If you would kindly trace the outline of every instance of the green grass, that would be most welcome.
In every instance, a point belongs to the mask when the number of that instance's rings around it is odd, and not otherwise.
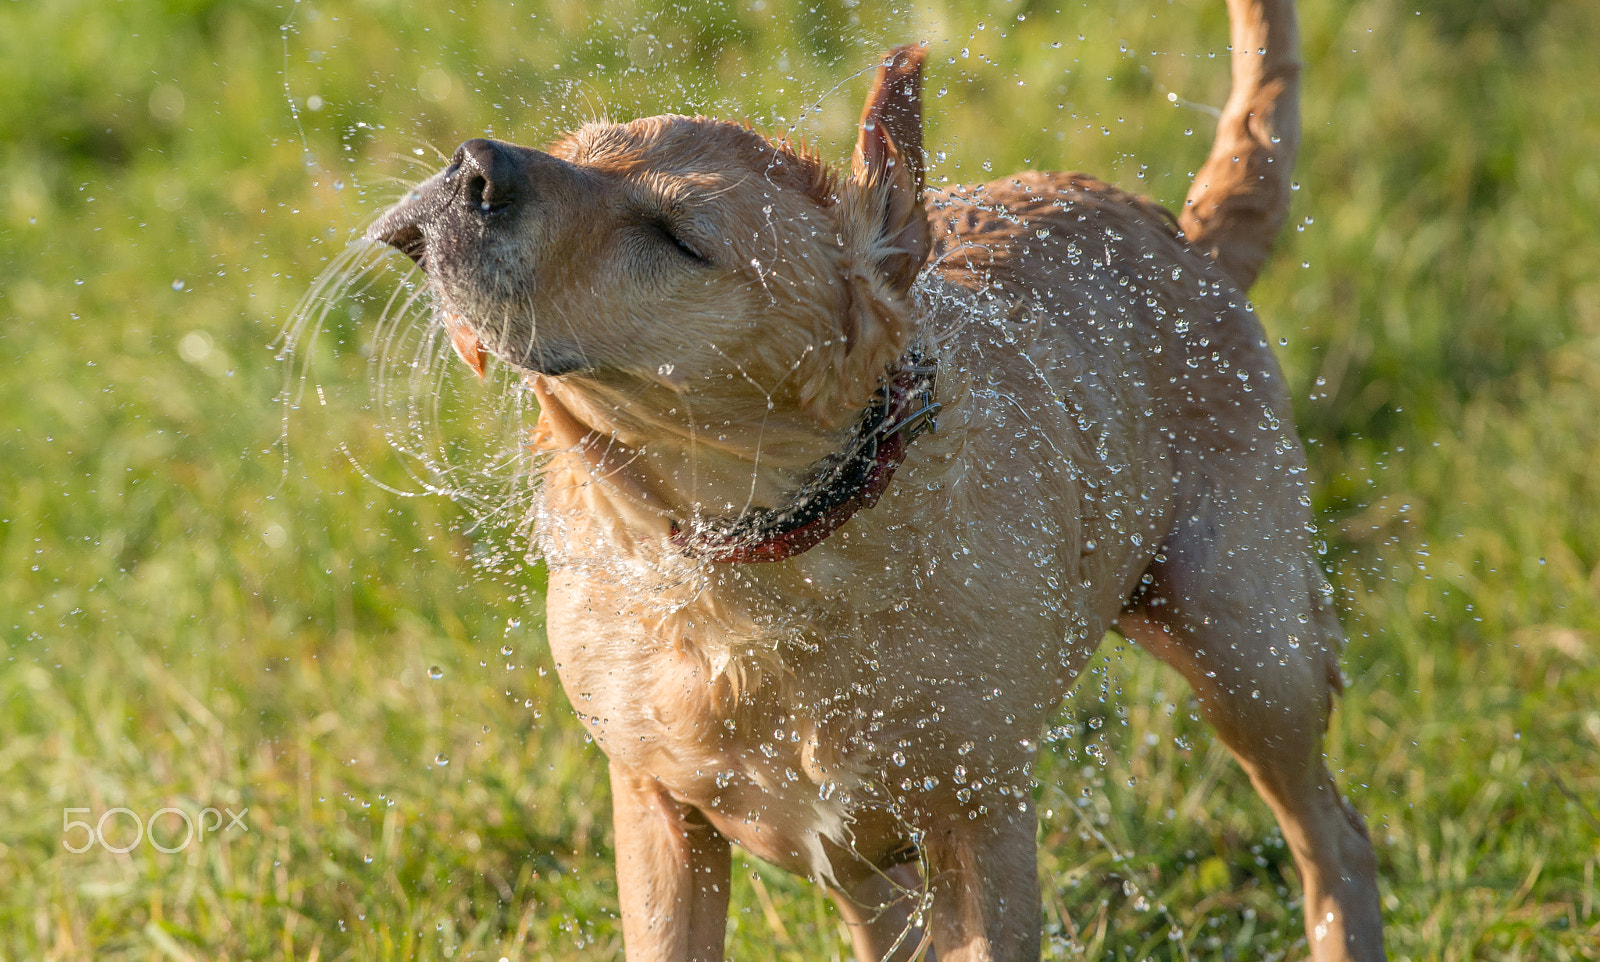
[[[562,700],[543,639],[538,567],[473,563],[515,534],[477,529],[448,498],[396,496],[377,482],[415,489],[384,437],[391,424],[367,399],[366,326],[339,314],[303,404],[282,406],[285,371],[269,345],[314,277],[364,222],[459,140],[483,131],[536,143],[586,118],[694,110],[801,130],[841,158],[875,52],[914,37],[933,37],[928,140],[952,181],[1028,164],[1089,170],[1176,205],[1210,141],[1210,119],[1165,97],[1218,105],[1227,91],[1222,3],[924,5],[785,0],[720,5],[614,4],[597,20],[576,4],[430,5],[358,0],[309,5],[151,1],[0,5],[0,446],[0,959],[615,958],[619,950],[604,764]],[[1600,959],[1600,229],[1600,107],[1592,93],[1600,8],[1586,2],[1306,2],[1306,134],[1293,220],[1254,296],[1282,349],[1311,451],[1328,565],[1347,611],[1349,690],[1333,723],[1329,751],[1378,842],[1390,951],[1398,959]],[[1199,722],[1183,684],[1137,651],[1110,644],[1064,710],[1039,793],[1049,957],[1242,959],[1304,956],[1291,864],[1264,808]],[[729,939],[732,958],[827,959],[844,953],[838,921],[814,889],[748,860],[740,863]],[[245,825],[177,852],[67,852],[62,809],[248,808]],[[494,429],[465,414],[481,396],[464,387],[439,438],[468,452]]]

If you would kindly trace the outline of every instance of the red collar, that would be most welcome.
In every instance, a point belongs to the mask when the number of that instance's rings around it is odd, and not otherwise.
[[[780,507],[749,510],[738,516],[699,520],[688,530],[677,521],[672,522],[670,540],[688,555],[714,562],[772,562],[794,557],[821,543],[859,511],[875,505],[906,456],[910,444],[923,432],[936,430],[936,416],[942,406],[933,400],[936,365],[914,351],[908,353],[860,416],[846,448],[813,464],[796,495]]]

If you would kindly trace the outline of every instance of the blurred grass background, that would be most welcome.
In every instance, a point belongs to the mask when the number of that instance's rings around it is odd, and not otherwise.
[[[910,38],[933,39],[927,109],[938,177],[974,181],[1025,165],[1088,170],[1177,206],[1206,149],[1228,83],[1221,2],[852,3],[847,0],[475,4],[60,1],[0,4],[0,951],[0,959],[612,958],[620,954],[603,761],[570,717],[543,644],[537,567],[476,568],[488,536],[446,498],[393,495],[372,478],[406,483],[367,388],[371,325],[336,316],[315,373],[326,403],[280,404],[286,371],[269,345],[314,277],[365,222],[460,140],[483,132],[537,144],[586,119],[697,111],[800,131],[841,159],[875,53]],[[1600,8],[1586,0],[1304,2],[1305,131],[1293,220],[1254,296],[1281,348],[1311,451],[1328,566],[1347,610],[1349,691],[1334,721],[1329,751],[1378,842],[1391,955],[1411,959],[1600,959],[1600,230],[1600,103],[1593,95]],[[1248,959],[1304,956],[1289,855],[1246,781],[1194,718],[1186,688],[1141,653],[1110,642],[1061,715],[1040,792],[1047,957]],[[731,958],[826,959],[845,952],[836,916],[806,884],[742,860],[730,929]],[[63,808],[161,809],[246,808],[245,825],[178,851],[67,852]],[[444,432],[469,444],[485,427],[457,412]],[[156,835],[174,847],[182,825],[167,815]],[[125,845],[132,825],[118,815],[106,830]]]

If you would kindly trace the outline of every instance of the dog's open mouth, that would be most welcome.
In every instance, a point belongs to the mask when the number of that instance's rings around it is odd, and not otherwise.
[[[457,355],[480,379],[485,376],[484,357],[481,342],[472,327],[460,315],[442,308],[439,314],[443,325],[450,336],[452,345]]]
[[[458,357],[481,379],[485,376],[485,360],[482,342],[470,323],[461,314],[442,306],[437,311],[438,320],[445,330]],[[368,233],[369,238],[388,244],[406,255],[424,272],[428,271],[428,249],[422,230],[415,224],[407,223],[387,232],[382,230],[384,220],[380,220]]]
[[[401,205],[380,218],[367,232],[368,239],[389,245],[407,256],[425,273],[429,272],[428,246],[424,232],[412,213]],[[438,320],[445,330],[458,357],[481,379],[485,374],[485,360],[481,341],[469,322],[461,314],[442,306],[437,311]]]

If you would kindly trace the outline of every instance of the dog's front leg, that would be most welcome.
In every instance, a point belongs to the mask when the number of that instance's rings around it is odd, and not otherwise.
[[[1037,867],[1036,819],[1031,803],[1021,812],[1009,805],[989,803],[987,815],[973,821],[963,811],[945,816],[948,820],[928,834],[926,852],[933,895],[930,930],[939,962],[1035,962],[1040,956],[1040,900]]]
[[[631,962],[713,962],[723,959],[730,876],[730,845],[697,810],[674,800],[653,777],[613,762],[610,766],[617,868],[626,957]]]

